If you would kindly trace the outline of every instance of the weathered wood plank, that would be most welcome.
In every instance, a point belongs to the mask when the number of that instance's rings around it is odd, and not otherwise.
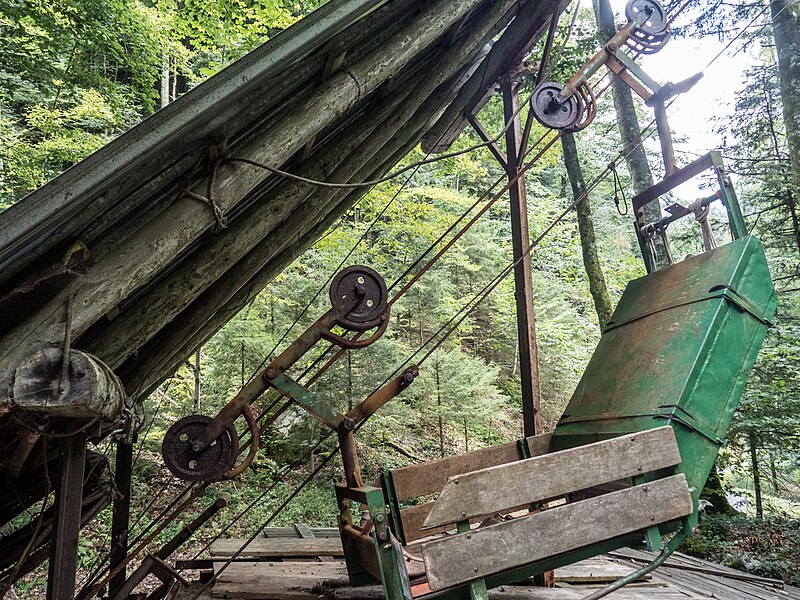
[[[222,582],[248,578],[279,577],[287,577],[336,579],[347,575],[346,564],[341,561],[330,563],[305,562],[293,561],[253,561],[233,562],[220,572],[220,570],[225,564],[224,558],[220,558],[218,562],[214,562],[214,569],[218,574],[217,582]]]
[[[588,595],[602,588],[601,587],[591,586],[578,586],[574,588],[538,588],[530,586],[504,586],[488,592],[490,600],[582,600]],[[665,586],[657,587],[649,587],[643,588],[627,587],[613,593],[610,597],[614,600],[688,600],[695,598],[707,597],[684,593],[674,588]]]
[[[555,582],[593,584],[598,585],[615,581],[630,574],[639,567],[635,565],[625,564],[605,558],[588,559],[555,569]],[[639,581],[651,579],[649,574],[639,579]]]
[[[199,327],[215,331],[221,321],[227,321],[230,313],[222,304],[241,306],[240,301],[231,295],[237,290],[260,290],[264,283],[253,284],[253,280],[268,281],[320,234],[314,233],[310,242],[301,242],[286,260],[284,255],[295,237],[299,239],[314,228],[312,224],[326,220],[326,211],[337,217],[367,190],[360,188],[351,193],[340,190],[314,188],[311,201],[301,201],[291,217],[280,227],[267,235],[262,229],[263,240],[243,259],[235,265],[227,263],[228,272],[172,321],[185,324],[180,329],[196,332]],[[412,147],[433,112],[446,105],[447,98],[441,99],[442,92],[437,87],[438,83],[459,70],[464,56],[470,56],[475,50],[470,46],[478,38],[482,45],[487,32],[491,38],[504,21],[496,23],[487,31],[483,25],[478,25],[473,33],[459,40],[440,61],[436,61],[429,69],[421,72],[408,101],[373,133],[348,162],[347,169],[339,168],[324,179],[334,181],[348,181],[369,180],[381,175]],[[173,348],[176,344],[174,338],[186,339],[187,334],[182,331],[165,336],[162,329],[139,354],[137,362],[141,367],[141,373],[157,373],[165,369],[164,364],[148,365],[141,358],[153,351],[161,355],[166,347]],[[130,389],[150,388],[151,380],[142,384],[134,378]],[[486,11],[484,18],[490,22],[496,9],[502,8],[499,4]],[[376,170],[375,164],[384,161],[384,156],[391,157],[384,165]],[[169,356],[165,361],[167,369],[176,363]],[[171,354],[181,360],[184,355],[181,349]],[[193,334],[194,339],[207,338],[209,334]],[[187,340],[186,345],[197,346],[199,342]],[[307,213],[316,211],[320,206],[322,216]],[[280,251],[279,257],[272,259],[276,251]],[[341,198],[353,198],[342,203]],[[283,243],[275,247],[276,240]],[[329,207],[329,199],[335,200]]]
[[[609,539],[688,515],[694,509],[685,476],[680,474],[674,476],[579,502],[564,505],[525,517],[422,544],[423,556],[431,590],[440,590]]]
[[[407,544],[425,537],[450,530],[454,530],[455,526],[444,526],[430,529],[424,532],[421,531],[422,524],[433,506],[434,502],[433,501],[422,504],[409,507],[399,511],[404,537]]]
[[[75,339],[98,319],[165,268],[198,237],[215,226],[215,219],[206,206],[186,196],[176,200],[152,223],[133,234],[117,252],[98,259],[87,271],[87,276],[67,286],[47,304],[0,339],[0,395],[5,396],[7,382],[13,368],[21,359],[63,337],[63,326],[51,318],[70,296],[78,309],[72,321],[72,334]],[[274,126],[238,150],[238,155],[279,167],[311,138],[350,110],[360,101],[397,73],[418,54],[432,44],[458,20],[479,4],[479,0],[463,0],[459,2],[427,2],[417,19],[380,45],[375,51],[349,66],[347,72],[337,73],[291,110]],[[264,170],[240,163],[228,162],[220,166],[214,179],[216,200],[223,214],[227,214],[268,177]],[[193,192],[204,196],[208,184],[208,180],[191,185]]]
[[[390,472],[398,501],[403,501],[438,492],[446,484],[449,477],[501,464],[517,461],[521,458],[517,443],[513,442],[506,444],[484,448],[472,452],[443,458],[415,465],[395,469]],[[549,451],[550,433],[527,438],[532,453]]]
[[[556,498],[574,491],[679,464],[680,456],[672,427],[666,426],[557,452],[450,477],[423,524],[423,528],[446,525],[463,519],[502,511],[534,502]]]
[[[341,540],[332,538],[294,539],[288,538],[258,538],[249,543],[239,556],[250,557],[286,557],[343,556]],[[221,539],[212,543],[210,551],[212,557],[226,557],[238,552],[246,540],[242,539]]]

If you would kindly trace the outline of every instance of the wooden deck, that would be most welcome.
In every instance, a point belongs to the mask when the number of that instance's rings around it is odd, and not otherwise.
[[[212,549],[213,564],[218,574],[217,581],[200,599],[261,600],[378,600],[384,597],[381,586],[349,587],[336,530],[299,525],[293,528],[271,528],[265,531],[265,536],[252,543],[237,560],[220,572],[223,561],[242,545],[244,540],[220,540]],[[720,600],[800,600],[800,589],[731,569],[677,553],[652,574],[608,596],[615,600],[688,600],[702,598],[714,598]],[[556,587],[548,589],[524,585],[503,586],[490,591],[491,600],[580,600],[592,592],[632,572],[653,559],[655,554],[628,549],[618,551],[557,569],[555,573]],[[420,572],[422,566],[413,555],[408,555],[407,562],[410,572]],[[187,597],[191,598],[197,592],[195,588]]]

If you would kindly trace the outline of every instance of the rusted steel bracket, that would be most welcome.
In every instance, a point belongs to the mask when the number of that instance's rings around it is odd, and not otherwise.
[[[259,426],[250,409],[251,403],[267,390],[273,388],[292,400],[330,428],[343,434],[352,432],[356,425],[390,400],[413,380],[418,371],[413,366],[401,376],[379,389],[347,415],[343,415],[330,404],[310,391],[286,373],[321,340],[326,340],[344,349],[358,349],[370,345],[382,336],[389,323],[388,292],[383,278],[373,270],[363,266],[352,266],[338,273],[331,283],[330,296],[332,307],[271,362],[261,374],[252,380],[213,418],[197,415],[188,416],[175,423],[164,438],[162,452],[166,465],[176,475],[189,481],[210,481],[235,477],[251,464],[258,449]],[[235,467],[239,446],[234,423],[241,415],[246,419],[251,438],[248,455]],[[345,463],[352,465],[350,479],[355,481],[357,466],[354,457],[345,456],[353,444],[343,438],[343,456]],[[349,339],[336,332],[337,328],[360,333],[373,330],[373,334],[361,339]]]
[[[707,217],[707,209],[717,198],[721,201],[727,212],[731,238],[735,240],[747,235],[747,230],[735,190],[725,168],[721,152],[712,151],[682,168],[667,174],[664,179],[637,195],[632,200],[637,235],[648,274],[656,269],[657,259],[654,246],[650,241],[656,233],[666,238],[667,227],[673,222],[687,215],[694,214],[701,226],[705,250],[709,250],[716,246],[709,228],[704,222]],[[707,170],[712,170],[716,176],[718,188],[714,194],[697,200],[686,206],[674,203],[667,208],[669,215],[652,224],[645,221],[644,206],[649,203],[655,201],[668,192]],[[680,89],[681,84],[675,84],[673,88]]]
[[[626,7],[627,24],[621,29],[562,86],[554,82],[539,82],[531,100],[532,113],[541,124],[549,128],[575,132],[584,129],[593,121],[597,109],[595,95],[589,83],[590,78],[604,66],[646,99],[654,95],[644,86],[658,86],[626,55],[619,51],[625,45],[639,54],[650,54],[658,51],[669,39],[669,23],[664,9],[657,0],[631,0]]]

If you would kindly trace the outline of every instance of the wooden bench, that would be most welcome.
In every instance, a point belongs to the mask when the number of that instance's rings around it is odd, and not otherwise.
[[[695,508],[684,474],[673,474],[681,459],[672,427],[662,427],[583,446],[449,476],[438,497],[428,508],[420,528],[420,535],[446,528],[457,528],[460,533],[421,543],[428,585],[434,592],[468,584],[474,597],[485,597],[486,583],[485,578],[637,532],[650,532],[651,537],[660,536],[657,526],[689,516]],[[468,524],[480,516],[507,512],[519,507],[564,497],[571,493],[619,480],[632,480],[633,486],[475,529]]]
[[[409,544],[422,538],[456,528],[453,524],[445,524],[441,527],[422,530],[422,525],[434,504],[430,501],[400,509],[399,504],[439,493],[452,476],[489,467],[518,461],[531,457],[545,454],[550,451],[550,434],[529,437],[521,441],[481,449],[467,453],[391,470],[384,473],[382,483],[386,497],[389,501],[395,534],[405,544]],[[475,519],[488,515],[474,515]]]

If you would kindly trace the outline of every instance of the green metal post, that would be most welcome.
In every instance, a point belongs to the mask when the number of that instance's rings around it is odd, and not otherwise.
[[[714,170],[717,176],[722,196],[722,201],[726,208],[728,215],[732,238],[736,240],[748,235],[747,230],[735,190],[725,168],[724,162],[720,151],[711,151],[710,154]]]
[[[376,546],[375,546],[382,582],[387,600],[412,600],[409,580],[402,554],[402,548],[393,537],[389,525],[389,517],[383,493],[380,488],[371,488],[366,491],[367,506],[373,525],[373,534]]]

